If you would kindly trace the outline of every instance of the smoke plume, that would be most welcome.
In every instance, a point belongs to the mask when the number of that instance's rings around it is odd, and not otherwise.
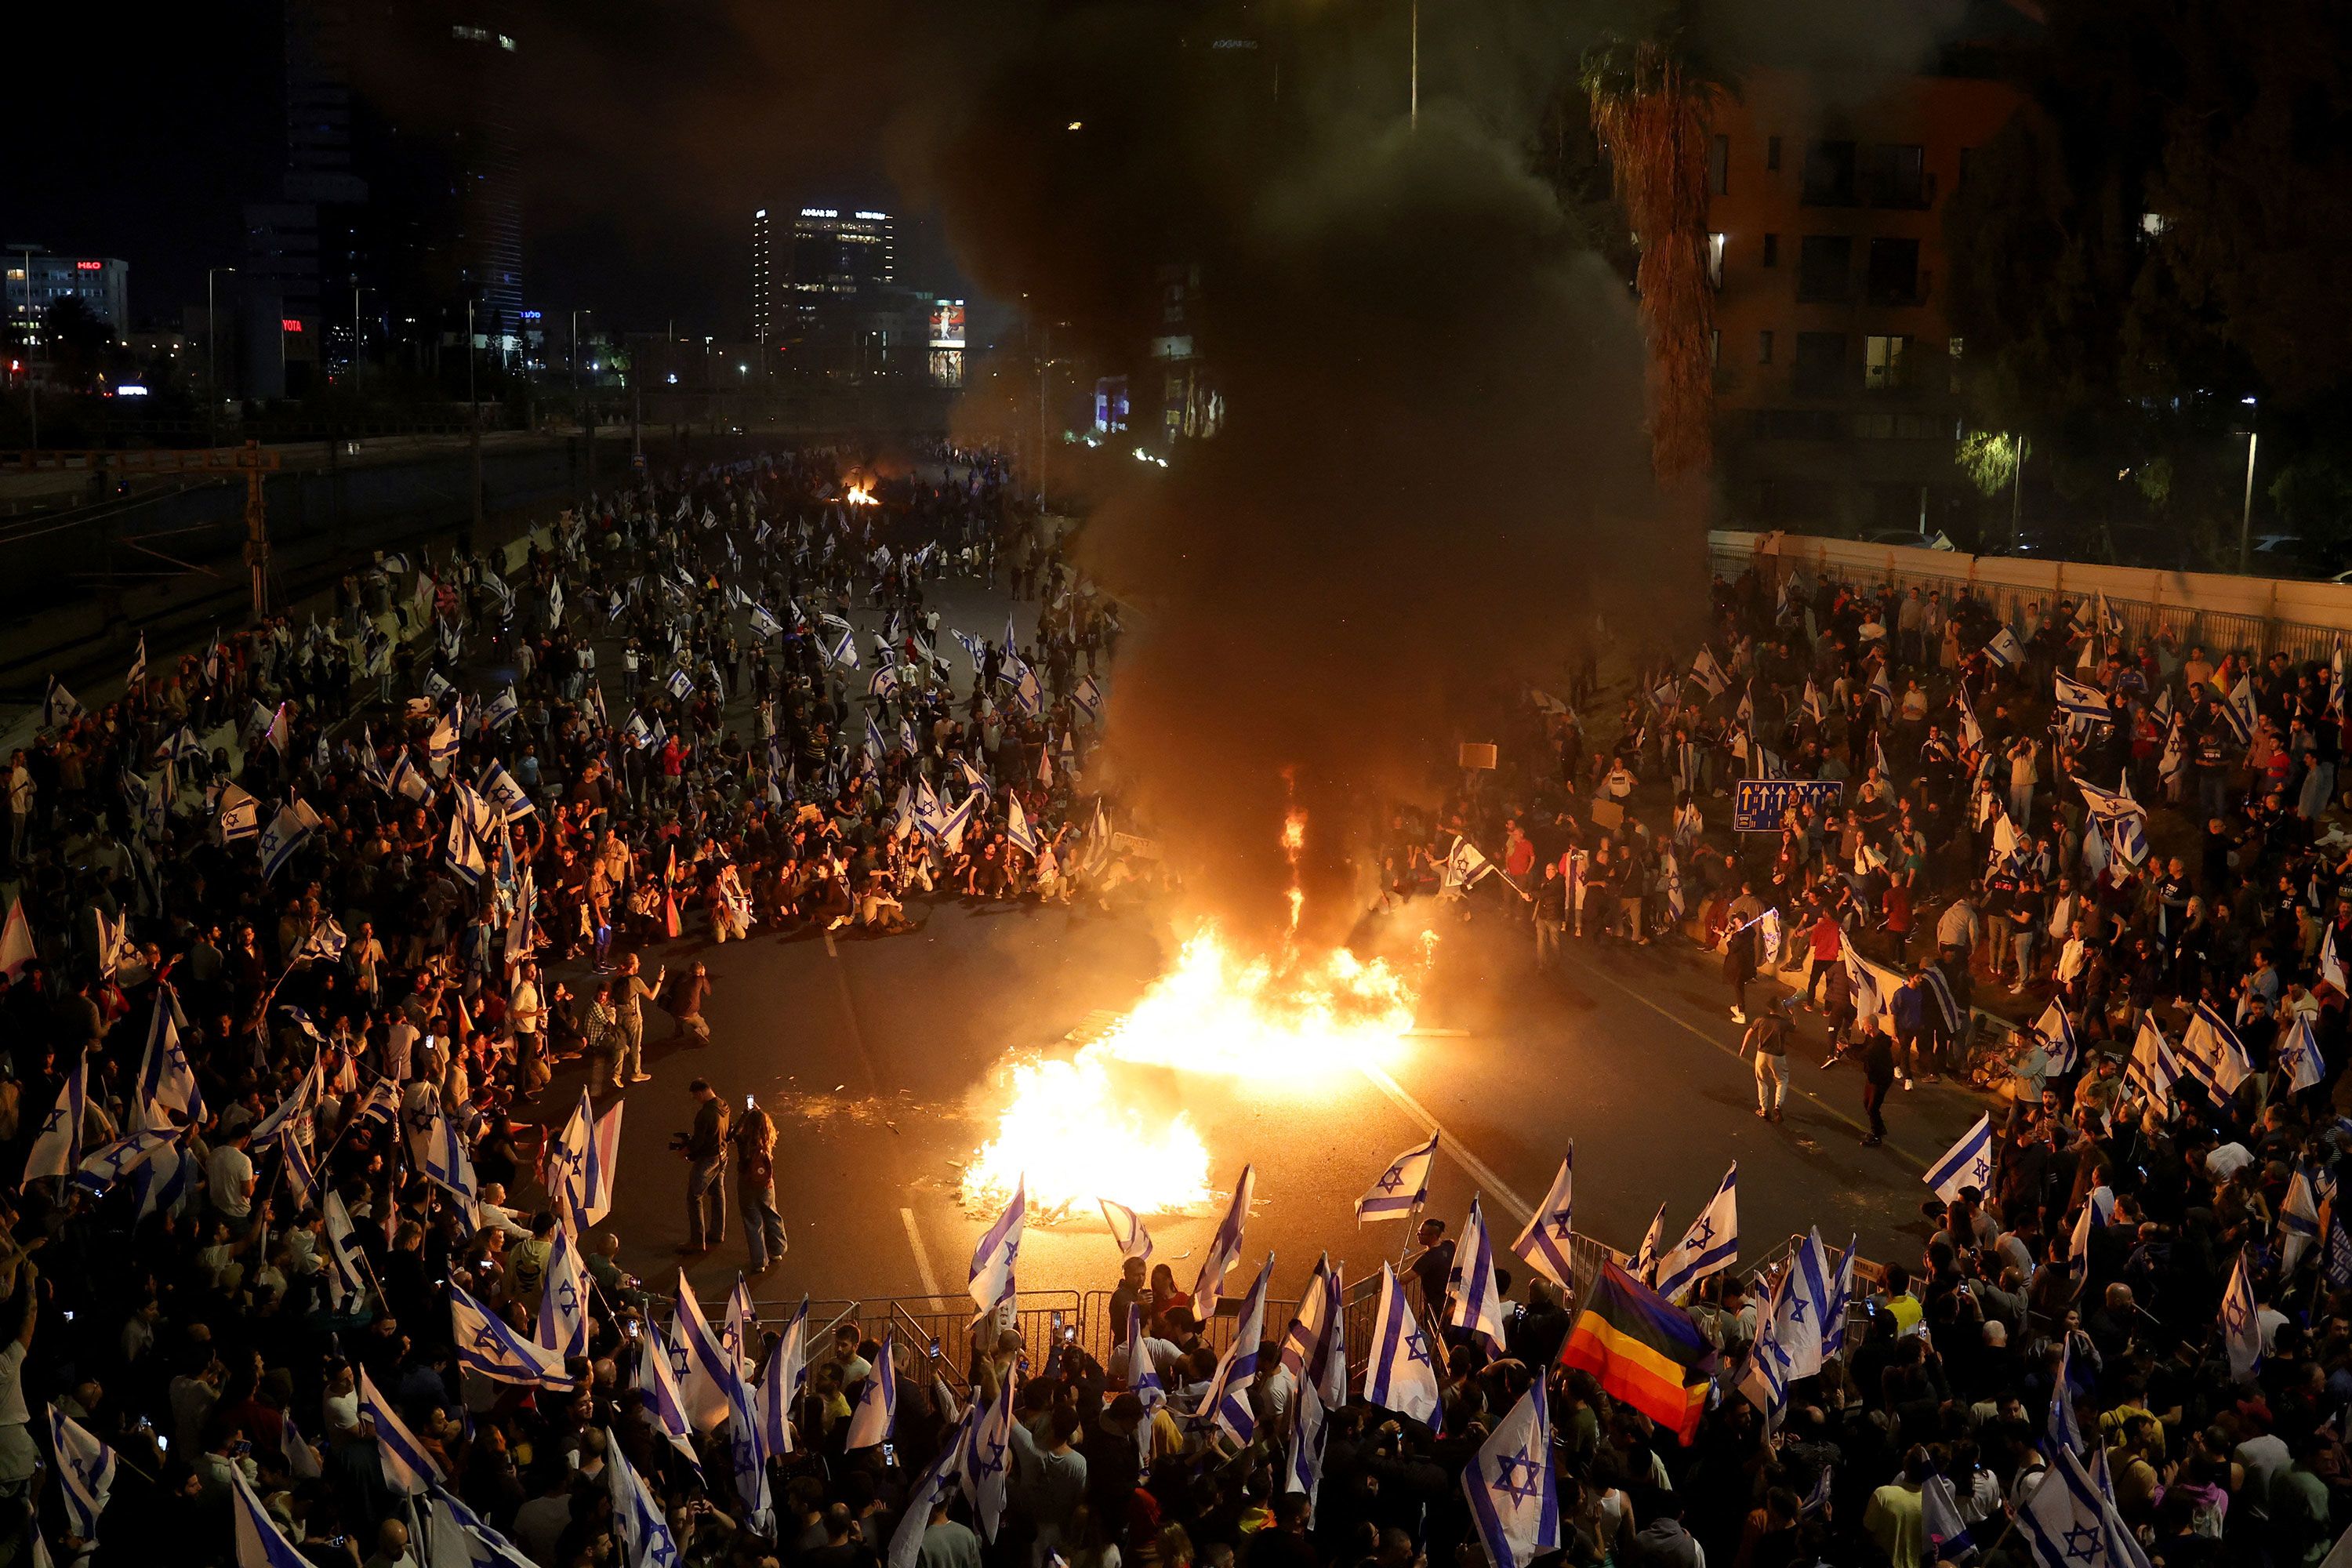
[[[1405,121],[1402,27],[1358,35],[1329,11],[1242,48],[1160,8],[1112,4],[1055,8],[984,72],[974,91],[901,126],[911,175],[943,209],[961,266],[996,298],[1023,300],[1038,337],[1076,366],[1132,369],[1138,427],[1157,423],[1160,386],[1139,344],[1154,331],[1157,282],[1198,279],[1198,345],[1224,407],[1215,438],[1185,443],[1169,469],[1112,458],[1092,470],[1079,561],[1133,607],[1112,694],[1108,767],[1207,908],[1248,925],[1278,922],[1289,874],[1277,840],[1288,795],[1308,810],[1308,912],[1335,935],[1361,910],[1346,860],[1362,850],[1363,801],[1379,793],[1432,798],[1449,778],[1456,741],[1497,739],[1483,723],[1495,688],[1555,671],[1571,625],[1609,596],[1614,621],[1688,612],[1699,526],[1664,527],[1646,475],[1640,333],[1624,281],[1575,239],[1553,189],[1530,173],[1527,154],[1540,110],[1571,79],[1575,47],[1515,4],[1474,0],[1444,9],[1444,46],[1429,56],[1418,126]]]

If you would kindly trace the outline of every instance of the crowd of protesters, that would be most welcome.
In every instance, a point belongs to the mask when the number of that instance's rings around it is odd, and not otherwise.
[[[1882,1260],[1843,1352],[1767,1401],[1743,1374],[1790,1296],[1783,1273],[1726,1266],[1700,1279],[1687,1313],[1717,1361],[1718,1397],[1685,1443],[1559,1359],[1580,1305],[1541,1277],[1516,1280],[1501,1352],[1448,1326],[1432,1420],[1349,1399],[1326,1415],[1312,1491],[1294,1487],[1300,1367],[1273,1318],[1246,1391],[1248,1442],[1198,1415],[1231,1351],[1166,1266],[1121,1281],[1163,1398],[1147,1397],[1134,1359],[982,1330],[939,1343],[699,1308],[624,1271],[588,1183],[551,1073],[581,1058],[602,1100],[642,1081],[650,1012],[698,1040],[709,973],[638,956],[691,926],[717,940],[910,923],[929,899],[1105,896],[1136,875],[1082,780],[1119,621],[978,454],[951,454],[853,496],[834,458],[811,454],[661,476],[595,502],[521,552],[382,561],[345,580],[327,621],[272,624],[141,673],[124,700],[87,710],[58,690],[40,739],[12,761],[0,1219],[0,1559],[273,1563],[277,1538],[320,1568],[723,1563],[896,1568],[1418,1568],[1485,1555],[1461,1477],[1496,1424],[1540,1380],[1550,1411],[1560,1562],[1675,1567],[2038,1560],[2011,1521],[2077,1445],[2149,1562],[2316,1564],[2351,1515],[2352,1248],[2332,1212],[2342,1151],[2344,847],[2327,833],[2342,721],[2330,669],[2123,639],[2100,605],[1990,606],[1751,574],[1717,585],[1706,653],[1634,679],[1619,725],[1586,724],[1624,654],[1596,631],[1552,692],[1532,689],[1485,784],[1394,820],[1374,859],[1384,902],[1433,894],[1528,915],[1547,965],[1570,942],[1686,937],[1723,957],[1770,1119],[1798,1026],[1759,975],[1783,973],[1872,1088],[1972,1071],[1999,1079],[1981,1172],[1933,1203],[1918,1256]],[[782,1250],[766,1112],[733,1115],[698,1082],[695,1170],[733,1168],[757,1272]],[[1740,778],[1844,781],[1768,833],[1728,834],[1729,791]],[[1036,617],[1029,637],[943,620],[943,584],[999,583]],[[1409,1262],[1431,1328],[1464,1316],[1454,1245],[1434,1226]],[[2216,1325],[2234,1279],[2258,1300],[2259,1362]],[[1977,1004],[2008,994],[2023,1027],[1993,1051]],[[2059,672],[2101,693],[2103,719],[2053,706]]]

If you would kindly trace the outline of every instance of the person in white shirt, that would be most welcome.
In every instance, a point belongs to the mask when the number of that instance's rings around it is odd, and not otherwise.
[[[255,1167],[244,1149],[249,1138],[249,1127],[241,1125],[215,1142],[205,1164],[209,1202],[235,1233],[241,1235],[249,1224],[256,1184]]]

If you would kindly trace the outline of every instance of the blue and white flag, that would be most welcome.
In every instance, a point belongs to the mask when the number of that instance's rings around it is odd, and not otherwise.
[[[1975,1187],[1980,1194],[1990,1192],[1992,1165],[1991,1136],[1989,1114],[1981,1116],[1922,1177],[1940,1199],[1948,1203],[1957,1199],[1964,1188]]]
[[[1223,1218],[1209,1242],[1196,1282],[1192,1292],[1193,1315],[1204,1324],[1215,1315],[1216,1306],[1223,1298],[1223,1284],[1225,1275],[1239,1260],[1244,1229],[1255,1191],[1255,1164],[1245,1164]]]
[[[257,1491],[237,1465],[226,1466],[231,1480],[234,1531],[238,1568],[311,1568],[310,1563],[279,1529]]]
[[[1271,1252],[1242,1300],[1234,1335],[1217,1366],[1209,1387],[1201,1403],[1200,1414],[1231,1436],[1237,1446],[1247,1447],[1255,1434],[1256,1421],[1248,1393],[1259,1372],[1258,1363],[1265,1336],[1265,1305],[1275,1258]]]
[[[159,985],[131,1113],[133,1131],[149,1124],[144,1119],[158,1109],[173,1113],[175,1121],[184,1126],[203,1121],[206,1110],[194,1070],[180,1042],[174,1017],[176,1005],[167,988]]]
[[[2148,1560],[2114,1503],[2103,1495],[2082,1461],[2073,1451],[2063,1450],[2051,1456],[2049,1468],[2019,1510],[2016,1523],[2041,1568],[2148,1568]]]
[[[2188,1074],[2203,1084],[2219,1100],[2233,1094],[2242,1084],[2253,1075],[2253,1064],[2235,1032],[2207,1002],[2200,1001],[2194,1009],[2181,1041],[2181,1057]]]
[[[978,1422],[978,1410],[967,1410],[916,1479],[908,1494],[903,1513],[888,1542],[885,1561],[887,1568],[916,1568],[933,1510],[948,1497],[950,1488],[956,1485],[958,1466],[970,1439],[971,1427]]]
[[[1923,1523],[1931,1551],[1931,1562],[1962,1563],[1980,1549],[1959,1512],[1954,1487],[1948,1479],[1937,1471],[1927,1477],[1922,1489]]]
[[[43,727],[53,729],[70,722],[85,714],[84,708],[55,676],[48,677],[44,706]]]
[[[261,837],[257,851],[264,882],[271,880],[306,842],[320,823],[317,816],[298,795],[281,808]]]
[[[1367,1219],[1381,1220],[1406,1218],[1426,1201],[1431,1171],[1442,1135],[1433,1131],[1426,1142],[1401,1152],[1357,1203],[1356,1212],[1360,1224]]]
[[[845,1447],[848,1452],[874,1447],[888,1439],[894,1430],[898,1393],[895,1362],[895,1330],[887,1330],[872,1363],[873,1369],[850,1419]]]
[[[224,787],[218,799],[216,820],[221,841],[224,846],[257,837],[260,834],[259,804],[249,793],[232,783]]]
[[[2054,673],[2054,700],[2056,710],[2069,718],[2104,725],[2111,722],[2113,716],[2107,694],[2097,688],[2074,679],[2061,671]]]
[[[827,662],[839,668],[855,669],[860,668],[860,660],[856,647],[854,628],[844,628],[834,647],[821,649]]]
[[[1658,1292],[1679,1304],[1704,1277],[1729,1268],[1737,1258],[1738,1245],[1737,1202],[1737,1164],[1736,1160],[1720,1183],[1717,1192],[1695,1220],[1680,1242],[1660,1260]]]
[[[482,793],[495,811],[497,822],[511,822],[534,813],[535,807],[528,794],[501,763],[492,762],[485,772],[482,782]]]
[[[1033,858],[1036,855],[1039,842],[1024,812],[1017,796],[1007,795],[1007,837],[1013,847]]]
[[[1708,646],[1703,646],[1696,655],[1687,679],[1704,688],[1710,697],[1720,696],[1728,688],[1728,679]]]
[[[134,1174],[169,1146],[177,1143],[186,1133],[186,1129],[166,1125],[126,1134],[100,1146],[81,1159],[73,1177],[75,1184],[101,1195],[117,1183]]]
[[[762,1446],[770,1455],[782,1455],[794,1451],[791,1420],[793,1405],[800,1396],[806,1379],[806,1333],[809,1302],[805,1295],[772,1351],[763,1375],[760,1402],[763,1424]]]
[[[1028,664],[1016,658],[1013,661],[1018,668],[1013,689],[1013,700],[1026,715],[1034,718],[1042,711],[1044,701],[1043,688],[1033,668]]]
[[[631,1568],[678,1568],[682,1559],[661,1502],[654,1497],[625,1458],[619,1437],[607,1428],[606,1472],[614,1525],[625,1552],[624,1563]]]
[[[41,1124],[26,1157],[20,1190],[37,1179],[70,1177],[79,1169],[83,1160],[83,1130],[87,1110],[89,1058],[84,1055],[60,1087],[56,1099]]]
[[[2235,1262],[2222,1301],[2220,1315],[2223,1339],[2234,1381],[2242,1383],[2253,1377],[2262,1359],[2262,1330],[2246,1254],[2242,1248]]]
[[[1015,1270],[1018,1253],[1024,1237],[1026,1215],[1025,1175],[1016,1180],[1016,1188],[1011,1201],[981,1238],[971,1263],[967,1289],[981,1311],[988,1312],[1016,1293]]]
[[[2081,1049],[2073,1021],[2059,998],[2054,996],[2032,1026],[2043,1039],[2048,1061],[2047,1076],[2056,1078],[2074,1070],[2081,1062]]]
[[[1501,1291],[1496,1285],[1491,1243],[1478,1197],[1474,1194],[1465,1223],[1457,1243],[1448,1285],[1452,1306],[1451,1323],[1486,1343],[1490,1355],[1500,1357],[1504,1352],[1504,1325]]]
[[[60,1411],[53,1402],[47,1407],[53,1457],[70,1534],[93,1542],[98,1539],[98,1523],[106,1508],[117,1468],[115,1451]]]
[[[2078,1297],[2088,1279],[2093,1233],[2111,1223],[2116,1203],[2114,1192],[2104,1184],[2093,1190],[2077,1216],[2070,1236],[2069,1267]]]
[[[1662,1202],[1636,1250],[1631,1271],[1636,1278],[1654,1289],[1657,1268],[1664,1245],[1665,1204]]]
[[[348,946],[348,936],[331,914],[322,916],[305,939],[298,954],[299,960],[325,959],[331,962],[341,959]]]
[[[691,697],[695,688],[693,679],[689,672],[681,668],[673,669],[667,682],[667,688],[675,699],[683,701]]]
[[[1301,1387],[1312,1385],[1321,1392],[1324,1405],[1334,1409],[1344,1405],[1348,1398],[1343,1297],[1339,1274],[1326,1255],[1320,1256],[1281,1343],[1279,1361]]]
[[[673,1323],[674,1343],[666,1343],[657,1333],[648,1331],[641,1345],[635,1383],[657,1429],[699,1472],[700,1459],[695,1444],[694,1428],[677,1385],[677,1371],[685,1353],[678,1324]]]
[[[1560,1520],[1552,1458],[1548,1388],[1539,1378],[1495,1427],[1463,1474],[1462,1487],[1492,1568],[1526,1568],[1536,1557],[1557,1550],[1561,1542]]]
[[[1831,1277],[1829,1306],[1822,1315],[1822,1352],[1825,1357],[1841,1353],[1846,1342],[1848,1313],[1853,1302],[1859,1236],[1850,1235],[1850,1240]]]
[[[430,1540],[433,1547],[427,1560],[432,1568],[538,1568],[533,1561],[507,1538],[485,1521],[458,1497],[438,1485],[431,1488]],[[454,1542],[464,1549],[464,1561],[443,1554],[448,1550],[445,1542]]]
[[[983,1539],[994,1542],[1007,1498],[1011,1459],[1012,1432],[1017,1417],[1015,1378],[1004,1379],[996,1398],[967,1431],[967,1444],[959,1464],[959,1479],[979,1522]]]
[[[2315,1087],[2323,1079],[2324,1068],[2310,1013],[2297,1013],[2284,1040],[2277,1048],[2279,1067],[2288,1075],[2290,1091],[2298,1091]]]
[[[740,1364],[711,1328],[681,1268],[678,1271],[675,1306],[674,1330],[681,1338],[686,1352],[684,1367],[677,1381],[689,1421],[698,1432],[707,1434],[728,1420],[733,1398],[732,1384],[740,1378]]]
[[[453,1281],[446,1287],[450,1305],[453,1342],[458,1360],[465,1368],[496,1383],[563,1390],[574,1388],[577,1381],[566,1373],[563,1353],[531,1341],[488,1310]]]
[[[2290,1185],[2282,1203],[2277,1224],[2281,1241],[2281,1280],[2288,1279],[2294,1274],[2305,1255],[2320,1236],[2321,1209],[2315,1189],[2305,1171],[2298,1167],[2291,1177]]]
[[[751,626],[762,643],[777,639],[782,636],[784,628],[772,614],[761,605],[753,604],[748,611]]]
[[[1423,1422],[1437,1430],[1442,1425],[1441,1399],[1433,1342],[1422,1331],[1392,1268],[1384,1264],[1362,1394],[1365,1402]]]
[[[290,1410],[279,1411],[281,1432],[279,1449],[289,1474],[299,1480],[318,1479],[323,1474],[318,1452],[303,1436]]]
[[[2258,712],[2249,677],[2242,674],[2220,707],[2220,710],[2230,724],[2241,744],[2251,744],[2258,719]]]
[[[901,678],[898,665],[892,663],[881,664],[869,677],[866,691],[868,697],[878,701],[886,701],[898,695],[901,685]]]
[[[1574,1274],[1570,1255],[1573,1236],[1572,1198],[1572,1142],[1551,1187],[1511,1247],[1512,1252],[1554,1283],[1567,1289]]]
[[[1308,1525],[1313,1525],[1328,1436],[1324,1401],[1311,1384],[1302,1384],[1297,1390],[1295,1405],[1295,1416],[1283,1471],[1283,1491],[1305,1493],[1308,1500]]]
[[[1071,692],[1070,700],[1089,723],[1098,721],[1102,703],[1102,692],[1095,679],[1090,675],[1080,679]]]
[[[1793,1249],[1759,1317],[1759,1332],[1737,1385],[1767,1416],[1768,1426],[1777,1426],[1786,1405],[1788,1388],[1797,1381],[1818,1374],[1823,1363],[1823,1340],[1835,1290],[1835,1271],[1816,1230]]]
[[[2143,1013],[2126,1073],[2126,1081],[2137,1087],[2162,1115],[2169,1116],[2172,1106],[2172,1089],[2187,1072],[2148,1013]]]
[[[481,725],[487,731],[500,731],[520,716],[520,703],[514,687],[509,682],[490,699],[481,714]]]
[[[1130,1301],[1125,1331],[1109,1372],[1142,1402],[1147,1412],[1167,1402],[1166,1390],[1146,1342],[1140,1304]],[[1148,1458],[1148,1443],[1141,1457]]]
[[[1123,1259],[1148,1260],[1153,1249],[1151,1239],[1135,1210],[1106,1199],[1097,1199],[1113,1239],[1120,1248]]]
[[[138,635],[132,661],[126,680],[126,688],[129,692],[135,694],[146,677],[148,661],[143,629]]]
[[[1988,658],[1994,666],[2003,668],[2012,668],[2024,661],[2024,649],[2011,630],[2005,626],[1999,628],[1984,646],[1984,651]]]
[[[2333,922],[2324,928],[2318,966],[2320,978],[2334,988],[2340,994],[2352,994],[2352,978],[2347,978],[2347,973],[2336,943]]]
[[[539,1344],[564,1359],[586,1357],[589,1344],[588,1283],[579,1247],[570,1225],[559,1222],[545,1268],[536,1329]]]
[[[364,1368],[358,1370],[358,1412],[361,1421],[372,1426],[376,1438],[384,1486],[393,1493],[411,1497],[423,1495],[430,1482],[446,1482],[446,1476],[373,1384]]]
[[[453,871],[469,887],[478,886],[488,870],[488,859],[478,838],[461,816],[452,815],[447,834],[446,859]]]

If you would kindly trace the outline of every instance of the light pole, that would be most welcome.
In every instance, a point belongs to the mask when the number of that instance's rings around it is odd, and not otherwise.
[[[25,295],[26,385],[27,393],[31,448],[37,451],[38,444],[37,377],[34,365],[34,349],[37,340],[38,318],[34,297],[30,251],[28,247],[21,252]]]
[[[1411,0],[1410,10],[1409,123],[1409,128],[1417,130],[1418,110],[1418,0]]]
[[[1049,448],[1047,436],[1047,418],[1048,389],[1051,368],[1066,361],[1056,358],[1047,358],[1040,363],[1037,423],[1039,447],[1037,468],[1037,498],[1039,515],[1042,520],[1045,512],[1046,474]]]
[[[364,341],[360,307],[361,295],[366,290],[363,286],[354,283],[352,289],[353,311],[353,340],[352,366],[354,396],[358,395],[362,387]]]
[[[2238,568],[2242,575],[2251,571],[2251,516],[2259,436],[2254,421],[2258,412],[2257,399],[2252,395],[2242,398],[2243,405],[2256,412],[2249,415],[2248,448],[2242,514],[2242,525]]]

